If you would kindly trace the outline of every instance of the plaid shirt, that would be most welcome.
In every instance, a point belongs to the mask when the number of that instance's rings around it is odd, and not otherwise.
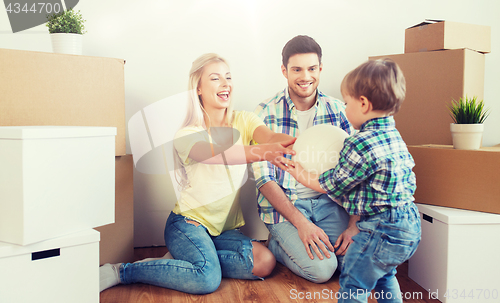
[[[284,133],[296,137],[299,135],[297,120],[297,111],[294,104],[288,94],[288,87],[269,100],[259,105],[255,112],[264,122],[270,129],[277,133]],[[343,102],[325,95],[317,89],[317,97],[315,105],[316,109],[316,114],[312,125],[323,124],[332,124],[345,130],[347,133],[352,134],[353,130],[345,115],[345,107]],[[297,200],[296,181],[290,174],[276,167],[270,163],[265,161],[252,163],[257,189],[270,181],[277,182],[292,203]],[[285,221],[285,218],[275,210],[268,200],[258,190],[257,194],[259,215],[264,222],[273,224]]]
[[[327,192],[329,196],[343,206],[350,215],[372,215],[383,212],[391,207],[406,204],[414,200],[413,195],[416,188],[416,178],[412,170],[414,163],[413,159],[395,126],[394,117],[386,117],[369,120],[360,127],[360,132],[346,139],[340,155],[338,166],[322,174],[319,179],[321,187]]]

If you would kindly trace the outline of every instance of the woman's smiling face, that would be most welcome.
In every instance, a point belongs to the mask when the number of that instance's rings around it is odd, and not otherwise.
[[[231,100],[232,83],[230,69],[224,62],[214,62],[205,66],[199,83],[197,92],[202,102],[205,109],[211,108],[218,109],[225,109],[229,107]]]

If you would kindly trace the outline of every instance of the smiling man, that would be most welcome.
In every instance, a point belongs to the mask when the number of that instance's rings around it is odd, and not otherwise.
[[[336,246],[336,254],[342,254],[350,242],[347,229],[349,217],[345,210],[327,196],[309,189],[298,183],[291,175],[268,162],[255,162],[253,167],[258,193],[259,214],[270,232],[268,246],[278,261],[286,266],[296,274],[310,281],[321,283],[329,280],[339,264],[333,247],[338,237],[343,233],[344,242]],[[353,131],[345,115],[343,102],[328,96],[318,90],[320,75],[323,67],[321,62],[322,54],[321,46],[309,36],[296,36],[285,44],[282,53],[282,72],[288,83],[285,89],[257,107],[256,112],[270,129],[277,133],[284,133],[296,137],[311,126],[319,124],[330,124],[340,127],[351,135]]]

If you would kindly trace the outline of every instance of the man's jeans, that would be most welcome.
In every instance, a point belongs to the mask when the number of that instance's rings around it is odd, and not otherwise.
[[[237,230],[229,230],[216,237],[211,237],[203,225],[196,226],[187,222],[184,216],[171,213],[167,221],[165,229],[165,242],[169,251],[175,259],[164,259],[139,263],[123,264],[120,268],[120,280],[125,284],[141,282],[193,294],[204,294],[213,292],[219,287],[222,277],[242,279],[261,279],[252,274],[253,266],[252,240]]]
[[[312,249],[311,250],[314,256],[313,260],[310,259],[294,225],[287,221],[282,223],[272,224],[266,224],[272,236],[268,246],[275,256],[277,261],[284,265],[297,275],[316,283],[322,283],[328,281],[334,273],[338,265],[337,258],[333,252],[330,253],[331,257],[320,260],[316,255]],[[304,214],[307,219],[325,231],[332,245],[334,245],[338,237],[347,227],[349,216],[343,208],[325,194],[315,199],[296,200],[295,207]]]
[[[394,208],[379,214],[371,216],[362,216],[357,225],[361,233],[353,237],[354,242],[349,247],[345,256],[340,278],[339,303],[352,302],[367,302],[367,296],[371,296],[379,302],[403,302],[399,285],[395,275],[397,266],[410,258],[416,250],[421,238],[421,228],[419,212],[414,202],[407,205]],[[369,292],[375,288],[375,293]]]

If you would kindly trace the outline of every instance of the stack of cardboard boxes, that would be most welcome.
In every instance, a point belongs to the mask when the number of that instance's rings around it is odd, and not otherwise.
[[[479,100],[483,99],[484,89],[485,53],[489,53],[491,49],[490,43],[491,30],[489,26],[474,25],[454,22],[429,20],[405,30],[405,54],[371,57],[375,59],[386,57],[393,59],[401,68],[407,81],[407,94],[400,112],[395,115],[396,125],[416,162],[415,171],[417,175],[417,190],[414,196],[417,202],[427,204],[496,213],[500,213],[500,198],[495,181],[499,179],[500,148],[494,147],[474,151],[456,150],[451,147],[452,139],[449,124],[453,122],[447,106],[453,101],[466,96],[477,96]]]
[[[133,165],[131,155],[126,155],[125,144],[124,60],[116,59],[0,49],[0,193],[0,262],[3,268],[10,266],[12,270],[2,270],[0,277],[0,302],[98,302],[98,264],[133,261]]]
[[[499,292],[496,276],[500,268],[500,261],[491,255],[500,248],[500,241],[497,235],[500,229],[500,197],[498,182],[500,178],[500,147],[489,147],[474,151],[453,149],[450,128],[451,119],[447,106],[454,99],[476,96],[482,101],[484,88],[485,54],[490,52],[490,27],[452,22],[428,20],[405,30],[405,54],[372,57],[369,59],[391,58],[401,67],[406,79],[407,91],[406,98],[400,112],[395,115],[396,125],[406,143],[415,161],[414,171],[417,178],[417,187],[415,198],[422,217],[422,241],[416,253],[409,262],[409,276],[442,302],[457,302],[466,297],[472,302],[481,302],[493,298],[470,291],[476,289],[486,289]]]

